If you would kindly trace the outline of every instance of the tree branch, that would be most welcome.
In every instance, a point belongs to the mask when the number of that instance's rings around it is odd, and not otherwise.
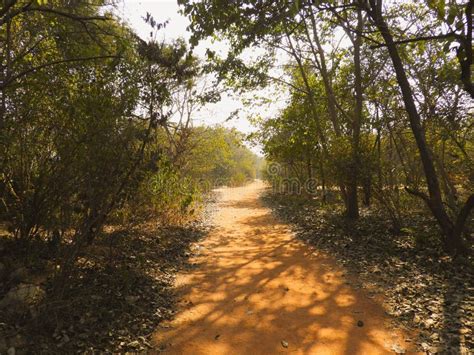
[[[4,8],[0,14],[0,26],[2,26],[16,16],[23,12],[24,12],[32,5],[32,1],[30,1],[26,4],[20,8],[14,9],[10,12],[9,11],[13,6],[16,2],[17,1],[14,1],[8,5]]]
[[[10,9],[15,5],[16,1],[10,1],[5,7],[0,10],[0,27],[6,23],[13,18],[21,13],[32,12],[41,12],[53,14],[59,16],[65,17],[77,21],[91,21],[96,20],[103,21],[110,20],[110,18],[105,16],[83,16],[71,13],[66,12],[56,9],[45,7],[32,6],[32,1],[30,1],[22,7],[15,9],[9,12]]]
[[[454,235],[460,235],[464,229],[464,226],[470,213],[473,208],[474,210],[474,194],[471,194],[460,211],[456,219],[453,232]]]
[[[82,57],[67,59],[59,60],[47,63],[30,68],[11,77],[6,80],[2,83],[0,83],[0,89],[4,89],[13,82],[29,74],[48,67],[56,65],[74,62],[87,61],[91,60],[104,59],[120,58],[120,55],[104,55],[102,56],[86,57]]]
[[[422,41],[445,39],[452,37],[457,37],[457,35],[453,32],[449,32],[451,33],[429,36],[419,37],[402,40],[398,41],[394,41],[394,44],[398,45]],[[370,46],[371,49],[375,49],[383,47],[386,47],[386,44],[377,44],[379,45],[374,45]]]
[[[110,18],[103,16],[83,16],[77,15],[72,13],[64,12],[63,11],[50,8],[42,7],[29,7],[23,11],[26,12],[33,12],[33,11],[49,13],[68,18],[78,21],[86,21],[99,20],[103,21],[105,20],[109,20]]]
[[[426,194],[418,190],[415,190],[410,188],[406,186],[404,187],[406,192],[407,191],[410,194],[418,197],[422,199],[423,199],[428,205],[430,200],[429,198]]]

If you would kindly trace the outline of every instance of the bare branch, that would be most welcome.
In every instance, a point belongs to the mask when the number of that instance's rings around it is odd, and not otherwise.
[[[422,199],[423,199],[428,205],[430,200],[429,198],[426,194],[418,190],[415,190],[410,188],[406,186],[405,187],[405,191],[409,192],[408,193],[418,197]]]
[[[457,35],[453,32],[449,32],[451,33],[437,35],[420,37],[412,38],[398,41],[394,41],[394,44],[398,45],[422,41],[445,39],[453,37],[457,37]],[[386,44],[380,44],[376,45],[370,46],[371,49],[381,48],[382,47],[386,47]]]

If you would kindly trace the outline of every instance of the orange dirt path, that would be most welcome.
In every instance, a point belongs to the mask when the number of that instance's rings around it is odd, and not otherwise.
[[[192,262],[197,263],[197,267],[178,276],[176,284],[182,298],[175,320],[161,326],[153,336],[154,344],[166,353],[175,354],[275,354],[282,353],[305,354],[389,354],[394,344],[407,348],[406,333],[393,328],[382,307],[360,290],[352,288],[345,278],[343,270],[329,257],[323,256],[296,239],[287,226],[277,221],[268,208],[263,207],[258,197],[266,186],[258,181],[244,187],[220,189],[222,194],[214,221],[216,227],[197,247],[200,253],[192,258]],[[358,319],[363,321],[363,327],[357,327]]]

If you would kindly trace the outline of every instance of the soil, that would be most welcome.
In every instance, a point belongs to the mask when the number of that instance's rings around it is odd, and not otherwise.
[[[281,353],[304,354],[365,354],[414,353],[414,334],[398,325],[387,315],[379,300],[362,290],[352,286],[351,276],[330,257],[304,244],[295,237],[289,226],[278,221],[268,208],[264,207],[259,197],[265,189],[264,183],[258,181],[244,187],[220,189],[221,196],[214,219],[215,227],[203,241],[195,246],[195,254],[191,259],[194,268],[178,275],[175,285],[180,298],[178,312],[172,321],[162,323],[152,338],[155,346],[163,352],[173,354],[272,354]]]

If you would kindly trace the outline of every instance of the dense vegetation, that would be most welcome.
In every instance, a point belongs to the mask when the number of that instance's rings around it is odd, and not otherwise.
[[[368,241],[376,235],[399,247],[399,235],[413,234],[423,258],[434,245],[442,245],[446,254],[433,254],[443,262],[459,259],[461,267],[472,267],[474,185],[473,2],[468,0],[385,1],[379,0],[330,1],[282,0],[196,1],[178,0],[184,14],[191,20],[192,41],[158,42],[156,34],[166,28],[149,14],[144,18],[150,28],[150,38],[142,39],[115,14],[113,1],[101,0],[2,0],[0,10],[0,329],[0,354],[12,347],[25,348],[24,333],[41,337],[46,354],[51,351],[48,340],[69,351],[70,334],[90,327],[101,318],[106,325],[97,331],[100,351],[137,349],[137,345],[121,340],[124,309],[144,318],[153,308],[166,313],[173,305],[155,297],[156,279],[137,269],[151,267],[160,272],[160,297],[169,286],[177,264],[189,254],[189,244],[204,232],[195,225],[214,186],[240,186],[255,178],[261,162],[244,144],[245,136],[234,129],[193,125],[193,117],[205,104],[218,102],[223,83],[237,93],[273,85],[288,95],[283,109],[272,118],[252,117],[258,130],[249,137],[263,148],[268,167],[266,177],[278,193],[302,195],[302,205],[317,203],[317,212],[333,224],[304,225],[322,233],[334,227],[343,237],[344,245],[328,240],[345,258],[350,233],[365,214],[380,228],[360,228]],[[193,47],[208,36],[226,41],[230,46],[226,58],[209,49],[205,63],[193,54]],[[134,323],[136,336],[147,334],[168,314],[154,317],[144,329]],[[80,297],[90,300],[88,311],[81,314],[75,304]],[[367,248],[370,268],[380,261],[379,255]],[[88,297],[99,288],[111,298]],[[383,234],[380,229],[390,229],[390,237]],[[82,340],[85,349],[93,340]],[[301,213],[288,207],[294,217]],[[89,309],[102,311],[96,317]],[[453,288],[466,286],[461,280]],[[443,280],[452,276],[447,270]]]
[[[183,225],[199,217],[202,203],[214,187],[221,185],[241,185],[255,177],[257,157],[243,145],[243,136],[239,132],[221,127],[193,126],[193,116],[202,106],[219,98],[218,86],[205,86],[209,81],[198,58],[193,55],[183,40],[166,43],[156,40],[156,34],[165,27],[148,15],[146,19],[152,35],[146,40],[140,38],[114,14],[114,7],[107,1],[2,1],[0,9],[1,66],[0,75],[0,225],[1,233],[0,285],[2,322],[20,322],[22,327],[36,316],[13,309],[16,304],[44,297],[45,288],[30,284],[32,274],[39,273],[47,276],[46,290],[48,302],[40,311],[47,319],[47,324],[38,322],[52,333],[59,325],[58,317],[47,317],[50,311],[66,312],[57,305],[67,304],[69,286],[85,275],[76,271],[84,265],[84,253],[94,245],[103,243],[107,230],[148,222],[163,225]],[[121,238],[115,238],[113,244],[122,243]],[[101,272],[99,262],[95,271]],[[0,353],[5,351],[3,342]]]
[[[192,22],[194,41],[216,34],[229,40],[231,48],[228,58],[217,58],[216,53],[208,52],[222,75],[230,83],[242,89],[273,83],[281,84],[290,91],[288,104],[278,117],[259,120],[260,130],[256,138],[263,146],[268,160],[281,164],[272,178],[276,180],[298,178],[302,189],[306,179],[315,179],[320,188],[323,202],[330,190],[339,190],[347,218],[357,219],[359,215],[359,190],[363,191],[363,203],[369,205],[373,196],[392,218],[395,231],[402,227],[402,216],[408,200],[422,201],[438,224],[446,250],[465,254],[472,241],[469,225],[470,212],[474,207],[472,158],[474,150],[472,98],[474,94],[472,80],[472,1],[435,1],[405,2],[365,1],[276,1],[243,2],[238,7],[233,3],[181,1]],[[252,64],[243,60],[246,48],[257,45],[265,51]]]
[[[474,191],[474,111],[472,30],[473,26],[473,1],[416,1],[363,0],[349,1],[255,1],[226,2],[182,0],[185,11],[191,19],[195,42],[210,36],[228,39],[231,49],[225,59],[211,51],[207,52],[223,79],[238,90],[276,85],[288,94],[282,110],[272,117],[253,117],[258,129],[251,137],[262,145],[268,165],[266,176],[273,186],[273,193],[264,199],[282,218],[293,225],[296,233],[305,243],[334,256],[350,271],[356,272],[365,286],[382,293],[389,313],[410,327],[416,327],[419,332],[418,344],[423,352],[448,354],[469,353],[473,346],[472,262]],[[252,57],[248,49],[256,46],[260,49]]]

